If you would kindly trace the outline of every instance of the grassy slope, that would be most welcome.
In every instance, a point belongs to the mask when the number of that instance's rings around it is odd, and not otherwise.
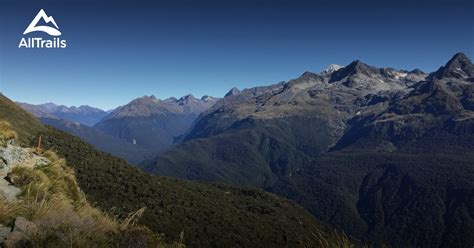
[[[17,105],[5,96],[0,93],[0,119],[8,121],[12,127],[17,133],[19,137],[20,143],[29,145],[32,139],[36,136],[38,132],[45,130],[45,129],[37,119],[31,114],[23,110]]]
[[[75,171],[80,187],[86,194],[90,202],[107,211],[114,207],[116,213],[123,216],[142,207],[147,207],[141,222],[153,231],[165,234],[166,240],[177,240],[183,231],[186,245],[201,247],[281,247],[286,246],[299,247],[303,244],[316,244],[321,240],[320,233],[333,244],[336,240],[325,225],[320,224],[306,210],[292,202],[258,190],[237,188],[215,184],[213,185],[166,178],[147,174],[131,166],[124,161],[99,151],[77,138],[51,128],[45,128],[32,116],[21,109],[8,99],[0,95],[0,118],[9,121],[23,142],[34,144],[36,132],[42,132],[45,147],[55,150],[58,154],[65,157],[67,162]]]
[[[71,168],[67,166],[64,159],[60,159],[56,154],[48,151],[44,154],[51,163],[33,168],[16,166],[9,175],[10,181],[17,187],[22,188],[22,193],[16,201],[6,201],[0,197],[0,224],[7,225],[12,225],[14,219],[21,216],[34,223],[35,227],[25,233],[25,238],[21,242],[20,247],[91,247],[95,246],[104,247],[183,247],[178,244],[168,245],[161,241],[159,235],[155,234],[145,227],[136,225],[136,221],[141,217],[142,208],[121,221],[91,206],[78,186],[74,173]]]

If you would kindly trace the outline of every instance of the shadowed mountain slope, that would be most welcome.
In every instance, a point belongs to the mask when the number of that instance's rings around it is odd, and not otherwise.
[[[196,99],[190,94],[179,99],[171,98],[164,100],[157,99],[153,96],[146,96],[136,99],[125,105],[114,110],[105,118],[93,127],[105,133],[135,145],[143,149],[151,150],[156,153],[162,152],[167,149],[172,145],[174,138],[179,136],[186,132],[200,113],[210,107],[215,103],[216,99],[211,97],[204,97],[201,99]]]

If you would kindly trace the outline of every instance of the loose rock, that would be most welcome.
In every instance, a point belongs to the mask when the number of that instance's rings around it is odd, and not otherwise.
[[[17,217],[15,220],[15,222],[13,230],[14,232],[16,231],[24,233],[28,233],[35,232],[37,228],[35,224],[32,222],[27,220],[23,217]]]
[[[11,227],[7,227],[0,224],[0,247],[4,242],[6,237],[11,231]]]

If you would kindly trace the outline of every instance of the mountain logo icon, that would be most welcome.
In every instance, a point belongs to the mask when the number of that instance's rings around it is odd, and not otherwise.
[[[24,35],[33,32],[39,31],[44,32],[52,36],[59,36],[62,34],[59,30],[59,28],[54,19],[52,16],[48,16],[45,11],[41,9],[33,20],[26,29],[23,34]],[[45,23],[52,23],[56,28],[49,26],[37,26],[38,22],[42,19],[43,19]]]

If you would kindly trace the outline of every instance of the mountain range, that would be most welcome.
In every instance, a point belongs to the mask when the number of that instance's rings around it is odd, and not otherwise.
[[[272,85],[241,90],[233,89],[226,96],[200,115],[178,145],[154,159],[141,163],[144,170],[156,174],[193,180],[225,183],[238,186],[258,187],[293,200],[305,207],[318,218],[342,230],[353,237],[376,246],[387,245],[398,247],[470,247],[474,242],[474,108],[474,66],[464,54],[458,53],[438,70],[428,74],[416,69],[411,71],[374,67],[357,60],[344,67],[332,69],[320,74],[306,72],[296,79]]]
[[[419,69],[407,70],[374,67],[357,60],[346,66],[332,65],[321,73],[305,72],[295,79],[270,85],[240,90],[234,87],[222,98],[204,97],[198,100],[191,95],[161,100],[153,96],[140,97],[106,114],[91,127],[29,107],[24,107],[45,123],[80,137],[100,149],[133,162],[146,172],[163,176],[243,187],[259,188],[294,201],[304,207],[317,219],[349,235],[351,239],[377,247],[385,245],[397,247],[471,247],[474,241],[474,66],[466,55],[458,53],[436,71],[427,74]],[[91,192],[101,194],[92,187]]]
[[[175,149],[163,155],[160,159],[167,159],[173,152],[178,152],[184,147],[190,149],[197,148],[191,154],[201,150],[208,161],[193,160],[194,166],[204,166],[203,173],[211,173],[215,169],[220,170],[229,166],[240,171],[239,165],[252,167],[247,174],[236,174],[216,173],[219,178],[200,178],[208,180],[246,182],[246,185],[264,187],[272,184],[278,176],[291,174],[302,161],[317,157],[337,144],[346,131],[347,123],[369,106],[395,98],[407,95],[415,84],[425,79],[428,75],[418,70],[409,72],[386,68],[376,68],[365,64],[360,61],[354,61],[349,65],[331,73],[321,74],[306,72],[296,79],[268,86],[251,88],[240,91],[233,89],[221,100],[207,110],[195,121],[194,126],[183,135],[182,143]],[[156,168],[158,173],[165,173],[168,169],[193,174],[193,170],[182,168],[192,161],[181,161],[167,168],[167,163],[160,163]],[[225,151],[226,149],[237,150],[241,155]],[[187,157],[181,156],[172,156],[182,159]],[[253,154],[250,156],[239,156],[244,154]],[[222,161],[226,162],[223,166],[219,165]],[[237,164],[228,166],[227,162]],[[248,157],[254,160],[247,162]],[[259,173],[253,170],[259,168]],[[189,178],[193,176],[183,176]]]
[[[125,159],[132,163],[137,164],[147,158],[155,156],[171,147],[175,138],[179,137],[189,128],[200,113],[214,104],[219,99],[207,96],[198,99],[191,95],[187,95],[178,99],[170,98],[163,100],[158,99],[154,96],[144,96],[133,100],[129,103],[107,112],[99,109],[87,106],[71,107],[50,103],[35,105],[24,103],[17,103],[23,108],[33,114],[43,123],[79,137],[101,150]]]
[[[25,103],[18,103],[20,106],[36,116],[42,118],[52,118],[68,120],[73,122],[77,122],[88,126],[92,126],[98,122],[107,115],[107,112],[103,110],[85,105],[77,107],[73,106],[69,107],[62,105],[57,105],[53,103],[48,103],[36,105]]]
[[[46,228],[48,232],[31,228],[34,223],[23,221],[25,227],[21,230],[20,221],[16,221],[14,228],[7,228],[3,225],[11,225],[5,216],[14,215],[18,210],[15,206],[24,202],[5,202],[1,196],[0,227],[0,243],[3,247],[5,230],[11,240],[21,241],[28,246],[68,246],[74,244],[79,240],[87,241],[87,244],[110,246],[105,244],[99,244],[87,239],[74,225],[84,229],[89,227],[107,234],[128,247],[158,247],[145,241],[150,235],[169,245],[159,247],[232,247],[289,247],[314,246],[324,243],[328,247],[351,244],[346,238],[335,233],[333,229],[317,220],[303,208],[293,202],[258,189],[232,187],[220,184],[200,183],[147,174],[123,160],[97,150],[80,139],[49,126],[44,126],[32,115],[4,96],[0,94],[0,119],[2,123],[0,138],[15,137],[15,140],[7,140],[8,149],[21,150],[20,146],[29,147],[36,146],[40,135],[45,154],[57,154],[55,159],[64,161],[62,170],[73,170],[72,176],[58,173],[46,165],[33,167],[37,174],[26,173],[12,182],[21,182],[29,190],[27,184],[37,180],[43,180],[57,194],[57,190],[77,190],[80,196],[107,214],[106,218],[98,216],[96,212],[86,212],[81,214],[97,219],[92,220],[75,218],[61,221],[61,218],[68,218],[76,214],[55,200],[49,201],[47,195],[27,203],[39,208],[34,210],[35,216],[26,215],[23,219],[32,217],[45,219],[39,225]],[[120,233],[113,233],[105,227],[112,225],[106,221],[113,218],[113,221],[124,220]],[[66,225],[77,235],[70,240],[61,235],[71,233],[63,229]],[[8,163],[12,157],[22,154],[9,154],[2,152],[1,156],[9,156],[7,160],[2,157],[2,161]],[[139,208],[143,217],[134,216],[132,221],[130,213],[136,212]],[[34,235],[38,230],[40,235],[34,236],[35,243],[28,239],[29,235]],[[85,203],[81,202],[70,207],[79,209]],[[42,172],[55,175],[49,178],[32,175],[46,175]],[[62,201],[77,197],[76,195],[69,196]],[[19,169],[14,173],[22,173],[26,170]],[[51,216],[55,219],[49,220],[44,216]],[[9,132],[8,136],[3,135],[5,131]],[[6,126],[13,130],[4,130]],[[41,189],[47,187],[42,183]],[[137,226],[137,222],[145,228]],[[127,234],[128,229],[134,230]],[[64,181],[69,182],[64,187]],[[67,185],[73,185],[71,189]]]
[[[160,152],[171,146],[173,139],[187,131],[200,113],[213,105],[218,99],[206,96],[198,99],[191,95],[186,95],[179,99],[171,98],[160,100],[153,96],[146,96],[138,98],[123,106],[119,107],[113,111],[93,127],[105,133],[129,142],[144,148],[152,148],[156,152]]]

